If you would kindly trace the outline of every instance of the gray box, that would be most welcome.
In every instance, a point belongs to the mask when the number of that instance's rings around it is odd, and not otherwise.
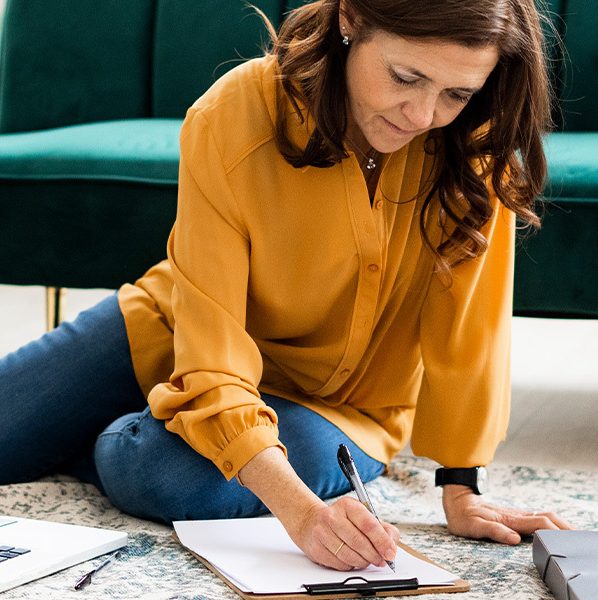
[[[598,531],[541,530],[535,533],[533,543],[533,559],[540,575],[557,600],[596,600],[598,596]]]

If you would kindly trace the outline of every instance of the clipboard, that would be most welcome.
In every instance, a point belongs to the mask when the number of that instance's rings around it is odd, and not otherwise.
[[[294,593],[269,594],[245,592],[241,590],[213,565],[204,558],[182,544],[174,531],[172,537],[231,589],[245,600],[308,600],[312,598],[316,600],[329,600],[351,598],[379,597],[466,592],[470,590],[470,585],[468,581],[459,578],[452,585],[419,585],[416,579],[412,580],[385,580],[368,582],[364,581],[345,584],[347,591],[336,591],[345,581],[355,579],[350,577],[350,572],[339,572],[339,582],[335,584],[325,584],[313,586],[307,581],[305,585],[312,588],[316,587],[315,593],[306,588],[306,592]],[[410,554],[433,565],[440,566],[429,558],[403,543],[399,541],[398,546]],[[331,585],[336,586],[327,591],[323,588]],[[394,589],[391,583],[395,584]]]

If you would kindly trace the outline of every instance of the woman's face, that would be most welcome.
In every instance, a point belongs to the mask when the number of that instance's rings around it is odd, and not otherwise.
[[[349,125],[347,134],[351,142],[362,148],[371,146],[379,152],[391,153],[406,145],[416,136],[431,129],[445,126],[456,118],[476,91],[480,90],[497,63],[499,54],[494,46],[475,48],[439,40],[404,38],[378,31],[363,41],[349,47],[346,69],[349,109]]]

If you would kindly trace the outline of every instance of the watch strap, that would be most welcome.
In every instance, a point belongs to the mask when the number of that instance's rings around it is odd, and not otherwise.
[[[469,468],[440,468],[436,470],[435,477],[435,485],[438,486],[451,485],[449,484],[463,485],[469,487],[477,494],[481,494],[482,492],[479,487],[478,482],[478,476],[480,471],[480,467],[473,467]]]

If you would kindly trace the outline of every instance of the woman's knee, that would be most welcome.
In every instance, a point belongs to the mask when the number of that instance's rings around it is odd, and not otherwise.
[[[163,422],[153,418],[148,410],[123,416],[110,425],[98,438],[95,449],[96,467],[105,493],[116,506],[125,512],[144,518],[169,523],[174,520],[230,518],[252,516],[267,512],[262,503],[249,491],[239,485],[235,480],[227,482],[213,463],[197,453],[178,436],[166,430]]]
[[[164,511],[164,491],[163,486],[166,474],[157,474],[163,453],[158,448],[157,435],[151,422],[148,408],[142,412],[123,415],[108,426],[99,436],[95,445],[94,457],[97,471],[105,493],[118,508],[133,515],[154,520],[169,521]]]
[[[279,425],[280,438],[287,448],[291,465],[307,486],[321,498],[329,498],[348,492],[351,486],[340,469],[337,459],[338,444],[345,444],[349,447],[363,480],[370,481],[382,474],[385,465],[366,454],[335,425],[313,411],[295,403],[273,396],[265,396],[264,400],[275,409],[279,417]]]

